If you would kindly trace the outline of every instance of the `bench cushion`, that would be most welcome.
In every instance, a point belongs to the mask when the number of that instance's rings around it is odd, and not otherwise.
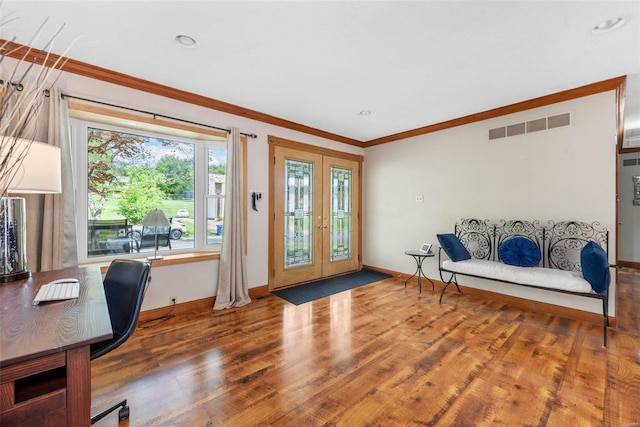
[[[600,245],[590,240],[583,248],[580,255],[582,272],[584,279],[590,283],[594,291],[601,293],[607,289],[610,281],[609,265],[606,253]]]
[[[460,241],[455,234],[451,233],[444,234],[437,234],[437,238],[442,248],[450,259],[453,261],[469,260],[471,256],[468,251],[465,247]]]
[[[455,262],[448,260],[443,262],[442,268],[448,271],[469,275],[527,285],[565,290],[574,292],[593,293],[592,286],[579,273],[563,270],[539,267],[534,267],[526,268],[507,265],[501,262],[475,259],[471,259]]]
[[[515,266],[526,267],[533,267],[539,264],[541,259],[541,253],[537,244],[527,237],[519,236],[513,236],[506,239],[501,243],[498,251],[499,257],[504,263]]]

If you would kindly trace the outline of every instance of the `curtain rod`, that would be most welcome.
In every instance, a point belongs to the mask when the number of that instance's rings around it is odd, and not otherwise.
[[[139,113],[146,114],[153,116],[153,118],[161,118],[173,120],[189,124],[213,129],[223,131],[230,134],[231,130],[229,129],[223,128],[182,119],[161,114],[133,108],[121,106],[113,104],[81,97],[62,93],[62,97],[70,98],[89,102],[107,106],[112,107],[118,108]],[[257,138],[257,134],[251,134],[240,132],[240,134],[245,136],[249,138]]]

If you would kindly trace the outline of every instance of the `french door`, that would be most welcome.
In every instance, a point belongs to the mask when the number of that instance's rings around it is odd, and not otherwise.
[[[360,255],[360,175],[361,157],[293,143],[282,145],[272,145],[270,151],[273,157],[271,180],[270,217],[272,221],[270,228],[270,255],[271,273],[269,279],[269,289],[273,290],[321,278],[358,270],[361,264]],[[270,142],[284,143],[282,139],[270,138]]]

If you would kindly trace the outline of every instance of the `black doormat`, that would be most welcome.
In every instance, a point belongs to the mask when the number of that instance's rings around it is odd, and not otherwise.
[[[388,274],[366,269],[363,270],[345,275],[317,281],[285,289],[271,292],[274,294],[296,305],[298,305],[347,290],[352,289],[370,283],[392,277]]]

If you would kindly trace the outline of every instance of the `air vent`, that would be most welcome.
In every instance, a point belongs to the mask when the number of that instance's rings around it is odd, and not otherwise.
[[[548,129],[556,128],[559,127],[568,126],[570,123],[570,116],[569,112],[564,114],[558,115],[550,117],[548,117]]]
[[[507,126],[507,136],[511,136],[520,135],[526,133],[526,127],[525,123],[518,123],[520,124],[516,124]]]
[[[565,113],[561,114],[533,120],[509,125],[492,129],[489,130],[489,140],[491,140],[518,135],[546,130],[571,125],[571,113]]]
[[[527,133],[528,133],[545,130],[547,127],[547,119],[545,118],[541,118],[543,119],[539,119],[527,122],[526,125],[527,129]]]
[[[640,165],[640,159],[633,158],[631,159],[623,159],[623,163],[622,165],[623,167],[628,166],[633,166]]]
[[[495,139],[502,138],[506,136],[506,128],[504,127],[499,127],[501,128],[490,129],[489,132],[489,138],[490,140]]]

